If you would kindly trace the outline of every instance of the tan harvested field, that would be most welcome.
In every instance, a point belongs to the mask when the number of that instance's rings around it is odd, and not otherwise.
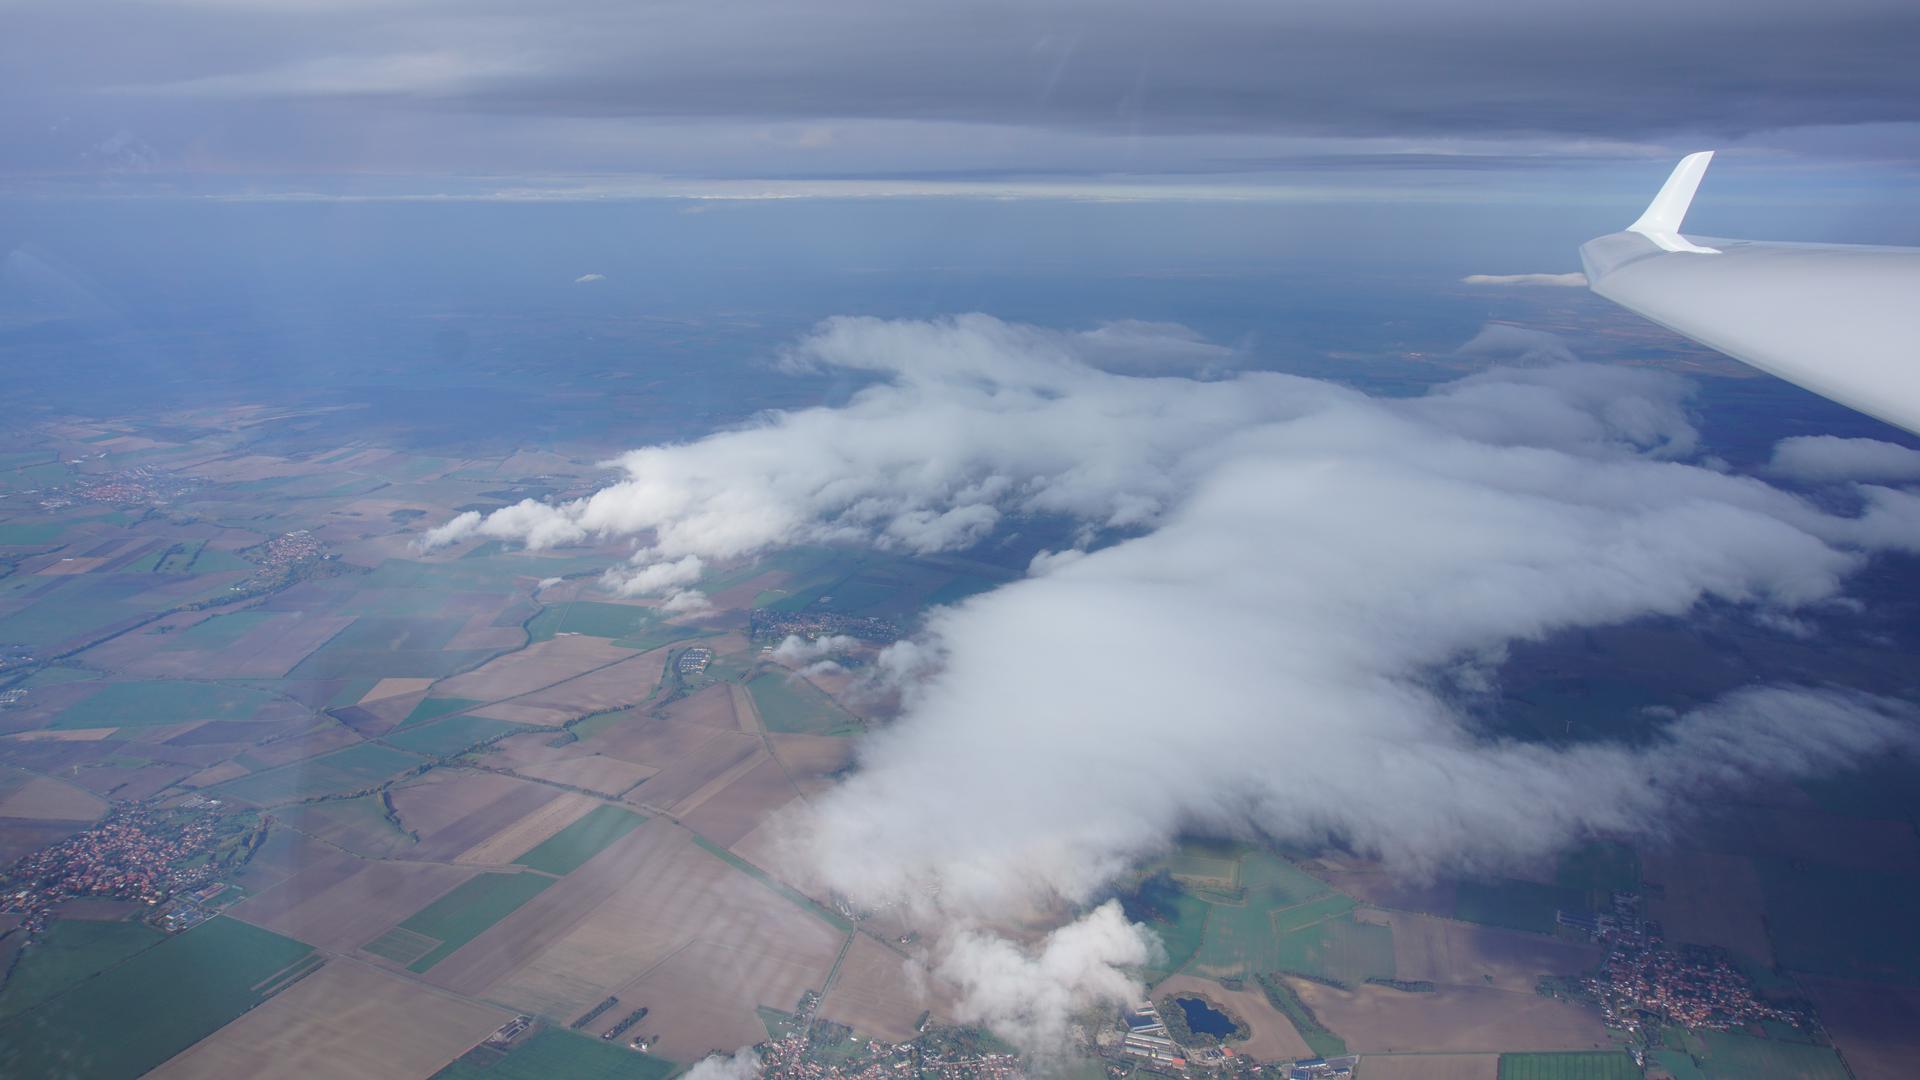
[[[1343,1037],[1354,1052],[1413,1051],[1446,1052],[1464,1051],[1479,1052],[1594,1049],[1612,1046],[1598,1012],[1529,992],[1523,994],[1486,987],[1446,986],[1434,993],[1409,993],[1366,983],[1351,990],[1340,990],[1307,980],[1289,977],[1288,982],[1325,1025]]]
[[[673,804],[670,811],[677,816],[684,816],[696,811],[749,775],[758,772],[762,766],[772,766],[775,771],[761,774],[762,778],[758,786],[777,794],[783,783],[784,774],[778,772],[779,763],[757,747],[754,752],[715,775],[704,784]],[[752,802],[751,791],[742,793]]]
[[[86,823],[76,821],[23,820],[0,818],[0,865],[8,864],[26,854],[86,829]]]
[[[578,635],[553,638],[491,660],[472,671],[442,680],[435,688],[435,696],[464,698],[487,702],[497,702],[522,696],[546,688],[635,655],[632,650],[615,646],[603,639]]]
[[[601,804],[599,800],[582,794],[562,793],[555,799],[496,832],[455,857],[455,862],[479,865],[504,865],[560,831]]]
[[[423,1080],[477,1043],[512,1015],[498,1008],[467,1001],[352,961],[336,959],[175,1057],[148,1075],[163,1080],[250,1078],[260,1080]]]
[[[451,859],[563,796],[564,792],[534,782],[488,773],[437,768],[419,779],[390,789],[393,804],[402,822],[421,837],[413,856],[426,859]]]
[[[517,699],[511,704],[559,709],[580,716],[627,707],[646,700],[658,688],[668,649],[656,649],[618,662]]]
[[[471,615],[462,627],[447,643],[443,648],[454,651],[479,650],[506,650],[518,648],[526,642],[528,634],[518,625],[496,626],[492,624],[498,612]]]
[[[501,703],[471,710],[472,715],[514,723],[553,728],[559,728],[577,717],[569,710],[547,706],[533,706],[514,703]]]
[[[938,1020],[951,1020],[951,989],[941,986],[939,995],[934,992],[923,969],[910,974],[908,960],[866,934],[856,934],[835,978],[816,1015],[852,1028],[860,1034],[895,1041],[909,1041],[916,1033],[915,1023],[922,1011],[931,1011]]]
[[[390,698],[405,696],[425,692],[432,684],[434,680],[430,678],[411,678],[390,677],[382,679],[371,688],[359,699],[358,704],[363,706]]]
[[[1152,996],[1157,1002],[1168,995],[1192,994],[1225,1006],[1247,1024],[1252,1034],[1245,1043],[1235,1044],[1236,1049],[1262,1061],[1290,1060],[1313,1055],[1311,1049],[1284,1014],[1273,1008],[1261,990],[1254,988],[1231,991],[1213,981],[1190,975],[1175,975],[1152,987]]]
[[[83,574],[99,568],[108,559],[101,557],[63,557],[50,562],[37,571],[38,576],[66,576]]]
[[[736,711],[736,701],[743,699],[751,703],[743,688],[730,684],[715,684],[667,705],[662,711],[669,720],[725,729],[752,730],[750,726],[744,724]]]
[[[764,755],[761,740],[737,731],[715,733],[688,754],[662,767],[660,772],[647,780],[627,795],[627,800],[662,809],[671,807],[687,799],[730,770],[743,765],[757,755]]]
[[[1541,974],[1573,975],[1596,966],[1605,954],[1597,946],[1402,912],[1381,913],[1392,930],[1396,976],[1405,980],[1426,980],[1444,984],[1489,986],[1518,993],[1532,993]]]
[[[182,780],[182,786],[200,788],[220,783],[246,775],[250,770],[245,766],[233,761],[225,761],[201,770]]]
[[[284,881],[295,873],[342,856],[341,852],[321,842],[286,828],[274,828],[252,857],[235,876],[234,881],[254,893],[258,894]]]
[[[91,662],[146,676],[204,678],[277,678],[288,671],[351,622],[350,617],[279,612],[228,645],[195,649],[178,631],[214,617],[210,616],[174,623],[175,632],[162,635],[151,630],[123,636],[89,653]]]
[[[1397,1055],[1365,1057],[1355,1072],[1355,1080],[1498,1080],[1498,1054],[1471,1054],[1467,1055]]]
[[[657,1011],[647,1027],[667,1034],[666,1054],[686,1059],[710,1047],[728,1050],[766,1037],[753,1008],[760,1004],[790,1010],[805,989],[821,987],[843,940],[841,933],[768,887],[696,846],[687,831],[655,818],[618,841],[602,855],[554,885],[431,971],[432,981],[554,1017],[571,1019],[610,994]]]
[[[655,774],[659,770],[603,755],[590,754],[562,760],[525,766],[515,770],[520,774],[615,797]]]
[[[53,730],[24,731],[5,736],[6,739],[24,741],[90,742],[108,738],[118,731],[117,727]]]
[[[717,844],[731,848],[773,813],[798,797],[799,792],[778,761],[762,758],[758,764],[694,806],[689,801],[674,810],[685,824]]]
[[[853,760],[854,741],[846,738],[800,734],[775,734],[770,736],[774,751],[804,795],[811,797],[833,786],[831,775],[844,768]]]
[[[1380,868],[1378,864],[1359,859],[1336,860],[1323,857],[1304,864],[1303,868],[1339,891],[1375,907],[1450,916],[1455,907],[1456,887],[1453,882],[1444,880],[1424,882],[1402,878]]]
[[[1770,967],[1774,959],[1766,924],[1762,886],[1751,860],[1745,856],[1692,851],[1647,853],[1643,858],[1645,880],[1664,886],[1664,894],[1648,898],[1648,916],[1661,922],[1666,938],[1671,942],[1721,946]]]
[[[1911,1080],[1920,1059],[1920,988],[1857,983],[1803,977],[1800,981],[1811,996],[1820,1019],[1857,1080]]]
[[[298,761],[356,744],[362,740],[356,733],[336,723],[328,722],[304,733],[262,744],[247,751],[248,760],[257,761],[261,770]]]
[[[31,820],[72,821],[93,821],[104,815],[108,809],[105,801],[90,792],[59,781],[39,776],[30,776],[0,797],[0,817]]]
[[[662,768],[691,753],[717,733],[714,727],[670,720],[638,709],[623,714],[615,725],[584,740],[582,745],[603,753],[641,764]]]
[[[237,918],[325,949],[350,953],[474,875],[477,869],[420,863],[342,858],[313,865],[266,891],[247,898],[230,911]]]
[[[505,737],[488,745],[484,753],[486,767],[500,769],[516,769],[522,766],[547,763],[598,751],[598,747],[587,751],[585,742],[567,741],[558,746],[552,745],[557,738],[565,738],[550,731],[534,731]]]
[[[808,987],[805,974],[812,966],[775,970],[739,949],[702,939],[670,955],[634,985],[623,990],[623,998],[652,1003],[646,1025],[663,1036],[655,1050],[670,1057],[695,1060],[712,1053],[723,1053],[766,1037],[752,1002],[792,1012]],[[824,979],[832,955],[814,975],[814,986]]]

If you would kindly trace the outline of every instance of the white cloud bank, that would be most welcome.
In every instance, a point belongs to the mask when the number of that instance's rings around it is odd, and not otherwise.
[[[574,279],[574,284],[589,284],[606,280],[605,275],[598,273],[586,273]]]
[[[1781,440],[1775,447],[1768,470],[1774,474],[1808,482],[1825,483],[1852,481],[1873,482],[1920,482],[1920,451],[1884,441],[1865,438],[1845,438],[1823,435],[1793,437]]]
[[[689,444],[640,449],[619,460],[626,478],[588,498],[556,506],[530,502],[443,525],[436,538],[508,537],[539,546],[630,534],[641,549],[620,580],[653,589],[683,589],[702,565],[783,544],[846,541],[920,552],[966,547],[1014,513],[1053,513],[1134,536],[1076,558],[1041,559],[1038,574],[937,614],[922,641],[889,649],[876,668],[910,675],[900,721],[863,741],[860,771],[819,801],[801,843],[819,880],[863,905],[910,901],[964,924],[1093,897],[1127,866],[1191,827],[1306,842],[1337,840],[1410,873],[1490,867],[1545,855],[1584,835],[1657,831],[1692,799],[1728,786],[1822,772],[1913,738],[1908,707],[1835,689],[1750,688],[1676,719],[1652,745],[1553,748],[1486,737],[1452,702],[1516,640],[1653,615],[1680,615],[1710,597],[1773,618],[1830,601],[1872,548],[1914,545],[1920,498],[1880,487],[1859,517],[1839,516],[1764,482],[1695,465],[1683,382],[1653,371],[1563,363],[1564,347],[1508,327],[1480,343],[1537,364],[1467,377],[1411,399],[1384,400],[1326,382],[1255,371],[1209,382],[1193,335],[1143,323],[1071,335],[973,316],[929,323],[831,319],[794,351],[793,363],[871,370],[884,378],[843,406],[781,414]],[[953,932],[937,970],[966,991],[966,1013],[1023,1037],[1046,1039],[1073,1010],[1131,992],[1115,969],[1152,946],[1103,907],[1026,951],[978,930]]]
[[[1588,284],[1586,276],[1580,272],[1563,273],[1531,273],[1500,275],[1476,274],[1464,276],[1461,280],[1463,284],[1502,286],[1541,286],[1585,288]]]

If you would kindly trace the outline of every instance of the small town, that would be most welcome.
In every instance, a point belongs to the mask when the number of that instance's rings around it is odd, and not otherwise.
[[[1648,1028],[1670,1023],[1692,1030],[1728,1031],[1771,1020],[1804,1027],[1813,1020],[1803,1009],[1760,999],[1749,980],[1721,950],[1685,945],[1678,952],[1665,944],[1658,925],[1642,918],[1642,898],[1634,892],[1612,893],[1610,910],[1588,917],[1561,915],[1560,924],[1578,928],[1609,948],[1601,970],[1580,980],[1580,990],[1599,1005],[1607,1026],[1638,1036],[1648,1035]]]
[[[901,636],[901,627],[890,621],[871,616],[861,617],[816,610],[797,612],[778,611],[766,608],[754,608],[750,616],[750,632],[753,639],[779,641],[793,634],[809,640],[825,636],[844,635],[875,643],[890,643]]]
[[[42,929],[60,903],[80,897],[99,897],[140,902],[156,907],[178,893],[208,886],[219,871],[213,859],[194,859],[210,851],[219,835],[218,818],[209,814],[183,815],[143,809],[121,809],[87,830],[21,858],[5,872],[5,893],[0,895],[0,910],[21,916],[20,925],[29,935]],[[175,930],[199,921],[184,911]]]

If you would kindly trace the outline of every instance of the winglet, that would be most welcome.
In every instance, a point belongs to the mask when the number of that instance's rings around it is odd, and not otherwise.
[[[1714,151],[1701,151],[1686,156],[1680,161],[1647,209],[1626,231],[1642,234],[1665,251],[1707,254],[1719,254],[1718,250],[1695,245],[1681,236],[1679,232],[1692,200],[1713,156]]]

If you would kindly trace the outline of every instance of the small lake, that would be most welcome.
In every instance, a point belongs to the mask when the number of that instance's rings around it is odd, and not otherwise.
[[[1237,1032],[1235,1020],[1226,1013],[1212,1007],[1200,998],[1174,998],[1174,1003],[1182,1009],[1189,1029],[1193,1032],[1218,1036],[1231,1036]]]

